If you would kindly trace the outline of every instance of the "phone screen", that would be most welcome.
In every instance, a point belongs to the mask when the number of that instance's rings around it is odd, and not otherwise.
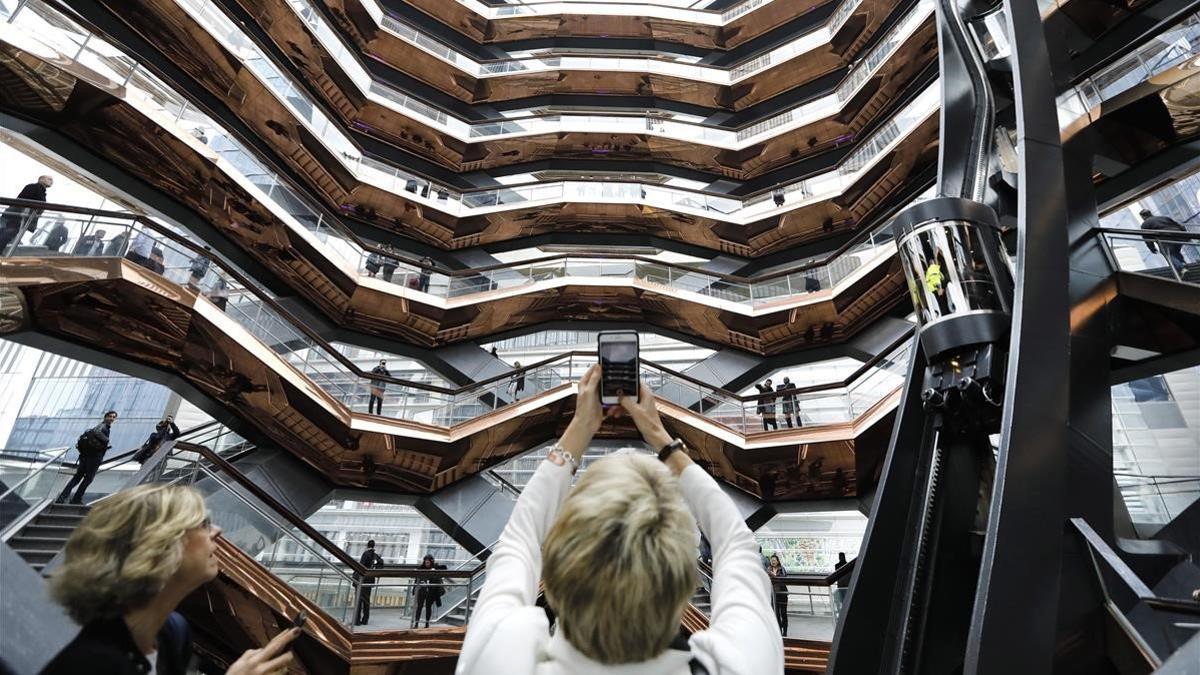
[[[600,393],[602,404],[617,404],[620,394],[638,397],[638,371],[639,347],[637,334],[632,332],[617,332],[615,333],[600,333],[598,340],[598,348],[602,373]]]

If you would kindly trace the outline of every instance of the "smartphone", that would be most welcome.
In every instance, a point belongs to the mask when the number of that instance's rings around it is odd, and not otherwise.
[[[293,619],[293,627],[298,628],[302,628],[306,623],[308,619],[308,611],[302,608]]]
[[[605,405],[615,405],[619,403],[619,394],[635,397],[639,397],[639,337],[637,331],[605,331],[598,334],[598,346],[599,358],[602,370],[600,393],[601,403]]]

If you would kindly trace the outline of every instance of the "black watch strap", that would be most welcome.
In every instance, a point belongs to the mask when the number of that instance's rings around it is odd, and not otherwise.
[[[658,459],[665,462],[669,456],[678,450],[683,450],[685,446],[684,442],[679,439],[675,439],[660,450],[658,454]]]

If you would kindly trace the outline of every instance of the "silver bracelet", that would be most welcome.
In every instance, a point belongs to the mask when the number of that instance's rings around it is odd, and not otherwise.
[[[571,453],[563,448],[560,442],[556,442],[549,450],[548,454],[556,454],[563,458],[570,466],[573,474],[578,468],[578,463]]]

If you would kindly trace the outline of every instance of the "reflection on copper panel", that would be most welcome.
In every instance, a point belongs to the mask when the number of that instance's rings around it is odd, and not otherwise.
[[[32,331],[180,377],[340,485],[381,488],[416,493],[434,491],[559,436],[574,407],[570,384],[561,384],[520,402],[486,413],[448,429],[418,422],[354,414],[273,351],[253,347],[258,342],[229,332],[226,317],[192,291],[120,258],[13,258],[0,263],[10,288],[20,290],[37,322]],[[755,435],[753,445],[742,450],[734,442],[748,443],[740,434],[668,402],[661,403],[672,429],[692,446],[698,460],[717,476],[768,499],[852,496],[857,491],[855,437],[886,422],[895,405],[894,396],[888,396],[850,422]],[[779,457],[795,453],[799,442],[810,461],[822,457],[823,471],[815,473],[810,462],[803,478],[776,475]],[[636,429],[626,424],[606,427],[606,435],[636,439]]]
[[[418,672],[423,675],[452,674],[465,634],[465,627],[444,627],[404,630],[370,630],[368,626],[351,633],[346,626],[324,612],[322,608],[225,539],[218,539],[216,553],[221,570],[217,578],[190,594],[178,608],[189,621],[195,653],[225,669],[246,650],[259,648],[290,627],[290,619],[303,609],[309,614],[303,633],[293,644],[294,659],[288,673],[327,675],[344,673],[389,675],[404,672]],[[828,656],[828,645],[803,640],[785,639],[785,659],[788,669],[819,672]],[[708,628],[708,617],[689,603],[682,617],[681,628],[689,634]]]
[[[837,115],[797,128],[741,150],[729,150],[697,144],[689,138],[669,138],[648,134],[554,133],[468,143],[365,98],[340,69],[337,58],[325,52],[293,10],[280,0],[270,0],[254,4],[252,13],[279,45],[290,45],[283,53],[304,76],[321,85],[312,93],[323,98],[347,126],[413,152],[456,171],[472,171],[552,158],[651,159],[740,179],[750,178],[849,142],[869,124],[888,112],[888,103],[909,86],[937,55],[932,22],[927,22],[874,75]],[[211,49],[215,43],[198,24],[187,30],[179,29],[173,40],[194,41]],[[208,77],[204,65],[187,59],[180,63],[202,82]],[[438,62],[436,72],[446,71],[445,64]],[[161,5],[151,9],[164,12]]]
[[[184,202],[336,321],[356,329],[380,333],[429,347],[564,318],[617,320],[643,322],[696,335],[710,341],[764,354],[843,340],[903,299],[903,278],[894,262],[876,268],[848,286],[838,288],[838,295],[787,310],[750,317],[662,292],[605,287],[571,286],[531,292],[453,310],[407,301],[393,294],[358,286],[356,280],[328,262],[304,237],[283,223],[207,158],[174,136],[153,132],[151,121],[127,104],[109,99],[109,105],[90,104],[108,97],[90,84],[77,80],[65,114],[54,119],[59,132],[99,152],[118,165]],[[936,119],[925,124],[929,146],[903,146],[890,162],[882,164],[875,179],[861,181],[848,193],[843,210],[863,214],[898,189],[914,164],[936,158]],[[597,212],[597,221],[614,222],[627,207],[571,204],[538,212],[545,226],[521,228],[524,233],[547,232],[564,226],[571,213]],[[822,224],[801,219],[814,209],[801,209],[781,217],[779,227],[757,237],[771,242],[763,248],[790,245],[779,233],[789,229],[821,230]],[[16,95],[4,105],[8,110],[35,117],[39,111],[20,105],[24,97]],[[703,228],[688,229],[677,223],[679,233]],[[822,202],[825,207],[840,208],[833,202]]]
[[[692,45],[708,49],[732,49],[779,26],[827,4],[832,0],[777,0],[721,22],[720,26],[649,16],[614,16],[590,15],[576,12],[531,16],[514,16],[491,19],[480,15],[463,3],[434,0],[409,0],[409,4],[478,43],[498,43],[517,40],[559,37],[608,37],[634,38]],[[347,13],[361,13],[366,0],[326,0],[326,4],[348,27],[355,24],[347,19]],[[741,2],[729,4],[730,9],[740,6]]]
[[[824,200],[744,226],[733,226],[715,217],[702,217],[647,205],[625,204],[561,203],[503,211],[481,216],[456,217],[372,185],[359,183],[263,85],[247,68],[235,69],[236,60],[194,23],[189,30],[177,28],[155,45],[243,120],[307,181],[307,189],[333,210],[341,210],[370,223],[443,248],[462,248],[569,229],[580,232],[630,231],[663,237],[742,256],[770,253],[857,228],[889,194],[903,186],[908,178],[936,162],[937,120],[935,115],[910,135],[904,144],[881,162],[889,168],[857,182],[854,199]],[[173,26],[189,25],[186,15],[171,0],[144,0],[149,3],[143,12],[117,12],[120,16],[145,34],[154,35]],[[874,105],[882,106],[886,99],[876,97]],[[216,56],[220,68],[209,62]]]
[[[633,96],[650,96],[702,106],[742,110],[850,64],[871,40],[896,6],[884,0],[862,0],[850,13],[831,40],[792,58],[764,65],[762,69],[730,85],[724,85],[653,72],[624,72],[608,70],[554,70],[530,72],[514,71],[501,76],[478,77],[455,67],[387,30],[372,30],[370,36],[355,30],[356,43],[362,44],[373,56],[443,92],[469,103],[504,101],[542,95],[580,93]],[[540,17],[533,20],[554,28],[557,37],[567,37],[573,25],[654,23],[643,17],[590,17],[582,15],[565,15],[563,20]],[[731,73],[768,57],[757,51],[730,69]],[[793,8],[809,3],[787,0],[772,4]],[[827,30],[827,20],[818,23],[814,30]],[[492,67],[507,68],[502,62]]]

